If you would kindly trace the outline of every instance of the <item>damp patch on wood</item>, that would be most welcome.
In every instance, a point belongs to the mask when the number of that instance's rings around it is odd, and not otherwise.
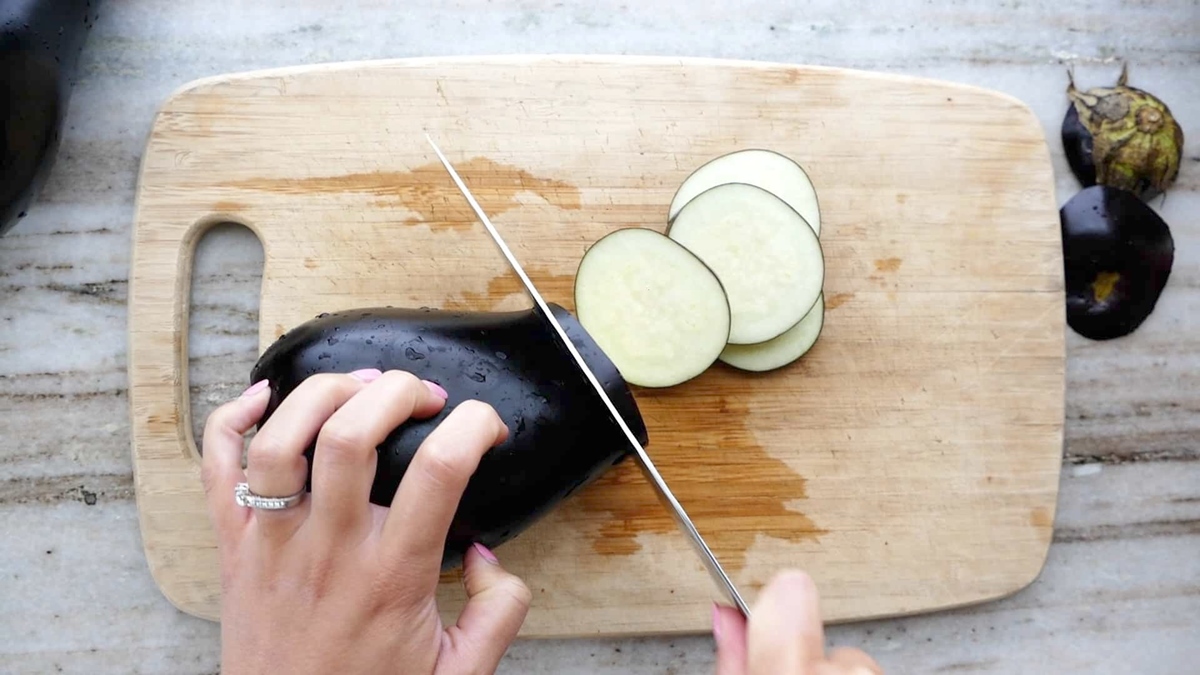
[[[773,455],[755,438],[749,407],[743,401],[718,393],[727,388],[716,380],[738,375],[713,370],[680,390],[638,390],[638,400],[650,430],[647,452],[709,546],[728,570],[735,571],[745,567],[747,552],[760,534],[791,542],[814,540],[827,533],[805,514],[789,506],[806,497],[806,479]],[[628,458],[576,495],[572,508],[608,517],[592,536],[592,549],[602,555],[633,555],[643,548],[637,539],[642,533],[663,534],[675,531],[678,526],[632,458]],[[724,481],[726,486],[714,494],[712,480]]]
[[[316,194],[354,194],[367,196],[372,206],[384,208],[403,208],[415,214],[401,221],[406,225],[424,225],[434,230],[466,230],[479,226],[477,217],[441,163],[427,163],[406,171],[384,170],[298,178],[254,178],[221,182],[217,186],[300,196]],[[504,164],[482,157],[475,157],[456,165],[456,170],[489,217],[493,218],[521,206],[522,195],[532,195],[556,207],[567,210],[581,209],[581,193],[576,186],[565,181],[540,177],[518,167]]]

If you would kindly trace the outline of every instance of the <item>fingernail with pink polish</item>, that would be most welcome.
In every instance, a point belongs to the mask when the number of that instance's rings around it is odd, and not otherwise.
[[[241,395],[242,398],[250,397],[255,395],[266,389],[269,383],[268,380],[264,379],[257,382],[244,391]]]
[[[487,561],[493,564],[497,564],[498,560],[494,554],[487,548],[480,543],[477,542],[472,545],[480,555]]]
[[[428,389],[436,395],[444,400],[448,399],[448,394],[445,389],[436,383],[426,380],[422,380]]]
[[[380,377],[382,373],[379,369],[362,369],[351,372],[350,375],[364,382],[370,382]]]

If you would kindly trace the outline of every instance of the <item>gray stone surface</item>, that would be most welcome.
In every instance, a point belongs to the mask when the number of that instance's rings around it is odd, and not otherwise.
[[[1200,659],[1200,239],[1200,7],[1193,1],[858,2],[794,3],[740,0],[710,7],[684,1],[576,3],[430,0],[421,3],[195,0],[105,1],[84,55],[57,166],[29,215],[0,244],[0,673],[212,673],[220,668],[217,626],[179,613],[156,590],[142,558],[131,476],[126,380],[126,288],[134,189],[140,153],[157,104],[191,78],[262,67],[358,59],[449,54],[556,52],[718,56],[846,66],[938,77],[1007,91],[1029,104],[1044,124],[1058,174],[1060,202],[1076,190],[1057,141],[1068,65],[1083,86],[1111,82],[1127,58],[1134,83],[1162,95],[1181,119],[1188,141],[1178,186],[1157,207],[1173,227],[1177,249],[1175,272],[1155,314],[1133,337],[1100,345],[1070,335],[1066,463],[1054,544],[1042,576],[1029,588],[1004,601],[933,615],[830,627],[830,643],[861,645],[895,673],[1192,673]],[[197,428],[213,405],[237,393],[255,354],[258,243],[236,228],[206,237],[197,266],[191,332],[193,402]],[[518,642],[502,665],[501,673],[712,673],[712,639],[697,637]]]

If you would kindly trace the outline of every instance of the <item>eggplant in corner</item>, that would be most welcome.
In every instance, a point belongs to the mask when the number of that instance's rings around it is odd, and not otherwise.
[[[292,329],[268,347],[251,371],[251,382],[269,379],[271,395],[260,429],[285,397],[307,378],[318,373],[345,373],[360,369],[403,370],[441,385],[450,395],[442,412],[427,420],[410,420],[393,431],[377,449],[378,461],[370,501],[388,506],[421,442],[460,402],[473,399],[491,404],[509,428],[508,439],[485,453],[463,495],[447,536],[441,569],[456,568],[473,541],[493,548],[515,537],[565,499],[631,453],[627,439],[538,308],[507,312],[459,312],[426,308],[370,308],[323,314]],[[647,430],[630,388],[609,359],[570,313],[553,303],[550,307],[640,443],[647,444]],[[306,450],[310,479],[315,443]]]
[[[0,236],[15,227],[37,197],[55,163],[80,55],[96,16],[100,0],[0,0]]]

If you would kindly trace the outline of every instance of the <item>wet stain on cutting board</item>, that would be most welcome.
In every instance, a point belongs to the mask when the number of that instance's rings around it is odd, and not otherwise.
[[[532,304],[519,277],[514,272],[496,276],[489,281],[486,290],[481,292],[465,291],[443,301],[442,308],[453,310],[492,310],[498,308],[511,295],[521,295],[523,307]],[[573,296],[574,274],[555,274],[545,268],[527,267],[526,273],[548,303],[557,303],[570,311],[573,307]]]
[[[826,301],[825,311],[831,311],[836,309],[846,302],[854,298],[856,294],[852,293],[837,293],[828,297]]]
[[[1030,525],[1037,527],[1051,527],[1053,524],[1053,519],[1050,514],[1049,510],[1045,507],[1039,506],[1031,510],[1029,519]]]
[[[249,207],[245,204],[239,202],[229,201],[218,201],[213,204],[213,211],[224,214],[232,214],[241,212],[247,210]]]
[[[419,214],[403,221],[407,225],[426,225],[435,230],[466,229],[478,226],[476,217],[441,163],[428,163],[407,171],[380,171],[302,178],[256,178],[223,182],[219,186],[294,195],[359,193],[373,197],[372,205],[382,207],[402,207]],[[519,206],[518,194],[530,193],[559,208],[573,210],[581,208],[580,191],[575,185],[559,180],[539,177],[519,167],[498,163],[483,157],[476,157],[455,165],[456,170],[489,217],[494,218]]]
[[[890,258],[875,260],[874,265],[875,269],[880,272],[895,272],[899,270],[903,261],[901,258],[892,257]]]
[[[726,381],[737,377],[717,368],[677,390],[639,390],[636,394],[650,431],[647,449],[666,481],[724,567],[736,570],[744,566],[747,552],[760,534],[793,542],[816,539],[827,532],[806,515],[789,507],[790,503],[806,497],[806,479],[763,449],[749,427],[749,409],[746,404],[719,393],[736,384]],[[575,507],[589,513],[602,513],[609,517],[592,539],[593,550],[603,555],[629,555],[641,550],[637,538],[640,533],[670,533],[678,527],[631,456],[577,494]],[[737,482],[739,489],[716,500],[712,496],[712,481]]]

